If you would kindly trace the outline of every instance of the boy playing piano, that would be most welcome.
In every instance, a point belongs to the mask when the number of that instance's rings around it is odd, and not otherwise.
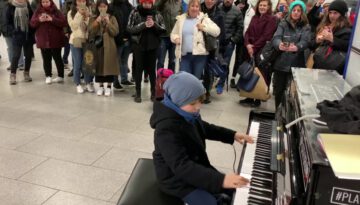
[[[230,198],[234,189],[249,184],[248,180],[234,173],[224,174],[215,169],[210,163],[206,151],[205,139],[221,141],[225,143],[232,144],[235,140],[242,144],[245,141],[249,143],[253,143],[253,138],[247,135],[225,128],[210,124],[202,120],[199,113],[205,90],[201,82],[197,78],[190,74],[185,72],[180,72],[169,77],[163,86],[165,91],[163,102],[154,102],[154,111],[150,120],[151,127],[155,129],[154,138],[155,149],[153,156],[158,181],[161,189],[166,193],[180,198],[189,205],[216,205],[220,195],[223,197],[225,192]]]

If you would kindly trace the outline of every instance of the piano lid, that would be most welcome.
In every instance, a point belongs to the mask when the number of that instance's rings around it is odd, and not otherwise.
[[[351,88],[339,74],[335,71],[315,69],[301,68],[292,68],[292,73],[296,86],[296,90],[298,97],[301,114],[302,116],[307,115],[315,114],[319,114],[319,110],[316,109],[317,103],[322,101],[326,99],[329,100],[338,100],[342,98]],[[306,139],[311,157],[313,159],[313,163],[325,165],[329,165],[325,155],[321,148],[320,144],[317,140],[317,134],[321,132],[330,132],[326,129],[315,126],[311,119],[305,119],[304,122],[304,126],[308,139]]]

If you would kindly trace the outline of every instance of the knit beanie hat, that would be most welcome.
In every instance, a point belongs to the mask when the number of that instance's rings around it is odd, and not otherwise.
[[[179,107],[189,104],[193,102],[205,93],[205,89],[201,81],[191,74],[190,74],[186,72],[180,72],[170,76],[165,82],[163,87],[166,95],[168,95],[170,99],[173,103]]]
[[[289,11],[289,13],[291,13],[294,7],[298,5],[301,6],[303,13],[306,13],[306,7],[305,3],[301,0],[297,0],[293,2],[290,4]]]
[[[346,3],[342,0],[337,0],[333,2],[332,2],[329,7],[328,11],[334,10],[338,12],[343,16],[345,16],[345,15],[348,11],[348,7]]]
[[[139,2],[140,4],[145,3],[149,3],[154,4],[154,1],[152,0],[139,0]]]

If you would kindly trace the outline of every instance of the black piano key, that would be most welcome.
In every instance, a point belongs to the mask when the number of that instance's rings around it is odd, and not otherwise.
[[[273,184],[272,181],[260,180],[261,179],[252,178],[250,182],[250,184],[251,186],[251,183],[255,183],[263,185],[263,186],[273,188]]]
[[[250,196],[248,199],[248,205],[252,204],[261,205],[272,205],[272,202],[265,200],[257,198]]]
[[[271,200],[271,196],[272,197],[271,193],[265,191],[261,191],[254,188],[250,188],[249,190],[249,194],[255,195],[267,198]]]

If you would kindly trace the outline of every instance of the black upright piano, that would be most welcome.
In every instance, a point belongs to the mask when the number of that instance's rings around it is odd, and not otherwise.
[[[249,118],[248,133],[256,138],[256,144],[245,144],[242,151],[238,169],[239,174],[245,177],[251,178],[249,187],[237,188],[232,205],[329,205],[333,204],[350,205],[360,205],[360,180],[339,179],[334,175],[326,156],[318,140],[318,134],[331,132],[326,127],[316,126],[311,119],[305,119],[288,128],[285,125],[302,116],[317,114],[316,104],[325,99],[332,100],[341,99],[351,88],[337,72],[302,68],[292,68],[293,79],[285,94],[281,107],[277,109],[276,113],[271,113],[251,111]]]

